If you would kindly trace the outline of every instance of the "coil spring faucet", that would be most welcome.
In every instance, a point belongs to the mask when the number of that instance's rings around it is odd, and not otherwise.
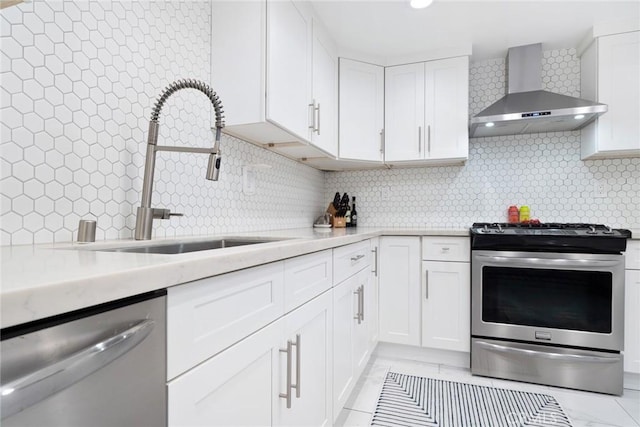
[[[136,217],[135,240],[151,240],[153,218],[168,219],[172,216],[179,216],[183,214],[173,213],[168,209],[152,208],[151,203],[156,154],[157,151],[185,152],[209,154],[209,160],[206,175],[206,180],[218,181],[221,160],[220,143],[221,131],[224,126],[224,113],[221,102],[218,96],[208,85],[201,81],[192,79],[177,80],[166,87],[154,105],[150,120],[141,201],[141,206],[137,208]],[[158,120],[161,109],[169,96],[178,91],[187,88],[197,89],[206,95],[210,100],[213,106],[216,118],[215,123],[215,142],[212,148],[202,148],[163,146],[157,146],[159,124]]]

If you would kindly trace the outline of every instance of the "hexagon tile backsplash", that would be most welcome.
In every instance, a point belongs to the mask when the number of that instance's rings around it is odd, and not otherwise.
[[[580,161],[580,131],[573,131],[470,139],[469,159],[464,166],[449,166],[375,171],[333,172],[325,174],[325,199],[329,200],[337,190],[357,197],[358,223],[364,226],[420,227],[467,227],[474,222],[506,222],[508,205],[529,205],[532,217],[545,222],[579,222],[602,223],[617,227],[640,228],[640,158]],[[469,115],[473,116],[503,96],[505,85],[505,59],[493,59],[471,64],[470,73]],[[580,63],[574,48],[543,52],[543,89],[571,96],[580,96]]]
[[[74,240],[79,219],[97,217],[97,239],[131,238],[135,224],[135,208],[139,206],[148,122],[152,106],[164,87],[180,77],[209,81],[211,2],[85,1],[33,1],[0,10],[1,75],[0,109],[1,117],[1,241],[2,245]],[[207,155],[158,152],[152,205],[184,213],[183,217],[155,222],[155,236],[185,235],[305,227],[322,211],[323,173],[226,135],[221,142],[223,160],[219,182],[205,181]],[[214,138],[210,130],[212,105],[199,91],[183,90],[169,98],[160,118],[160,145],[211,146]],[[242,165],[267,163],[272,168],[258,171],[257,194],[248,197],[242,193]]]
[[[159,2],[91,0],[63,1],[36,0],[0,10],[0,123],[0,244],[5,245],[32,243],[67,242],[74,239],[79,219],[95,217],[98,223],[97,239],[131,238],[135,222],[135,208],[139,205],[148,119],[155,99],[166,85],[179,78],[194,78],[209,81],[210,33],[211,2]],[[158,153],[152,206],[169,208],[186,216],[156,223],[155,236],[167,236],[308,227],[338,191],[357,196],[360,225],[390,227],[467,227],[474,221],[504,221],[509,204],[530,205],[532,216],[545,221],[602,222],[614,226],[639,228],[640,159],[579,160],[580,132],[568,132],[472,139],[467,165],[350,172],[320,172],[226,135],[222,141],[223,163],[219,182],[205,181],[207,156],[181,153]],[[179,91],[168,100],[160,120],[159,144],[209,146],[213,141],[209,100],[197,91]],[[470,115],[474,115],[504,94],[504,59],[495,59],[472,64],[470,71]],[[580,65],[573,48],[543,52],[543,84],[546,89],[579,97]],[[267,163],[272,168],[258,170],[257,193],[251,196],[242,194],[242,165]]]

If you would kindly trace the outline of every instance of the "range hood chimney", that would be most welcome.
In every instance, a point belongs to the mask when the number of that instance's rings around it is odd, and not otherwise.
[[[598,116],[607,111],[607,106],[593,101],[558,94],[542,90],[541,72],[542,46],[538,44],[509,48],[506,61],[507,73],[507,91],[505,96],[472,118],[470,122],[469,137],[485,137],[533,133],[577,130],[591,122]]]

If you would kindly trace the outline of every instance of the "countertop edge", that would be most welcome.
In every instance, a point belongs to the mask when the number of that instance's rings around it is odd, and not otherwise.
[[[152,291],[179,285],[209,277],[354,243],[380,236],[468,236],[468,229],[413,229],[371,228],[333,230],[325,236],[321,233],[314,237],[309,237],[309,229],[299,230],[300,237],[296,237],[296,230],[278,230],[267,232],[255,232],[256,235],[288,235],[287,240],[255,246],[248,246],[204,254],[160,255],[145,254],[142,258],[147,264],[119,267],[114,267],[113,271],[105,270],[110,262],[115,264],[137,254],[109,253],[93,251],[77,244],[41,245],[19,248],[29,255],[13,255],[7,260],[4,251],[2,259],[3,267],[0,306],[0,327],[5,328]],[[74,269],[74,263],[90,271],[93,266],[102,271],[65,279],[64,275],[52,280],[32,281],[23,286],[6,286],[6,281],[23,279],[19,272],[7,273],[17,263],[24,263],[23,270],[36,261],[39,252],[45,256],[53,254],[65,258],[71,264],[69,268]],[[183,236],[174,238],[180,240],[190,240],[194,236]],[[10,253],[14,252],[16,247],[3,247]],[[39,267],[44,275],[47,267],[45,263]],[[104,245],[103,241],[95,245]]]

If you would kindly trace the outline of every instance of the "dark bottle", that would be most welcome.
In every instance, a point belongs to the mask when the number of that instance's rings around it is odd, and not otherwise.
[[[352,199],[352,204],[351,211],[350,220],[351,227],[356,227],[357,225],[357,215],[356,204],[356,200],[355,195]]]
[[[349,197],[347,193],[344,193],[343,199],[345,212],[345,225],[346,227],[350,227],[352,226],[351,221],[351,210],[349,201]]]

